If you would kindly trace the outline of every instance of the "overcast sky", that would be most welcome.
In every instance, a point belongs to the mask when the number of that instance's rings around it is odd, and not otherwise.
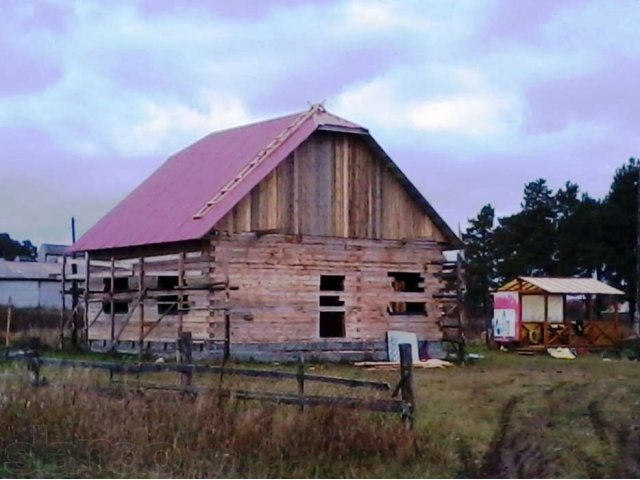
[[[640,156],[640,0],[377,1],[373,0],[299,1],[76,0],[2,0],[0,25],[0,231],[35,242],[69,242],[69,219],[74,214],[81,234],[162,163],[167,157],[210,131],[305,109],[308,101],[326,100],[328,110],[365,126],[455,230],[489,202],[503,215],[518,210],[524,183],[543,176],[556,189],[571,179],[595,197],[605,194],[615,169],[632,156]]]

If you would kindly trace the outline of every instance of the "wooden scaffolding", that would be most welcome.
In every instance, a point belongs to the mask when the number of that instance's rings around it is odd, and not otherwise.
[[[441,294],[434,295],[439,299],[442,310],[442,316],[440,324],[443,334],[443,343],[449,345],[458,362],[465,362],[466,351],[464,296],[466,287],[464,280],[463,262],[460,254],[458,254],[455,262],[445,262],[439,275],[445,285]]]
[[[120,342],[129,342],[142,355],[145,351],[145,344],[155,337],[164,339],[171,338],[178,340],[184,332],[190,332],[194,343],[223,343],[223,356],[228,359],[230,347],[230,286],[228,263],[225,258],[216,258],[215,247],[162,255],[151,255],[134,258],[93,258],[88,251],[80,258],[62,257],[62,285],[71,283],[71,287],[62,289],[63,303],[60,326],[60,344],[68,332],[72,341],[94,347],[91,341],[101,342],[100,350],[114,351]],[[66,294],[72,297],[71,313],[66,311]]]

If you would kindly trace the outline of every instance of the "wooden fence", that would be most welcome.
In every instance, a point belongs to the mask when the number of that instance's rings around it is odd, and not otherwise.
[[[231,367],[224,364],[220,365],[195,364],[191,362],[189,343],[179,342],[179,363],[134,363],[43,357],[34,352],[26,352],[11,354],[8,350],[5,359],[25,362],[31,376],[31,386],[44,386],[48,383],[41,373],[41,367],[75,368],[108,371],[111,385],[122,385],[139,389],[173,391],[194,395],[207,391],[218,395],[220,399],[225,398],[247,401],[251,400],[286,405],[297,405],[301,410],[306,407],[323,406],[399,414],[407,427],[412,428],[414,421],[415,402],[413,392],[412,358],[410,344],[400,344],[400,362],[398,382],[393,388],[386,382],[311,374],[306,372],[304,363],[301,358],[295,372]],[[297,385],[297,393],[270,392],[223,388],[223,379],[228,376],[234,376],[265,379],[277,381],[295,381]],[[366,397],[352,397],[332,395],[305,395],[305,385],[313,382],[355,389],[364,389],[390,393],[388,398]],[[170,372],[179,374],[180,384],[162,384],[146,382],[125,382],[114,380],[114,375],[135,375],[136,374]],[[195,373],[215,375],[219,382],[217,388],[193,385],[193,377]]]

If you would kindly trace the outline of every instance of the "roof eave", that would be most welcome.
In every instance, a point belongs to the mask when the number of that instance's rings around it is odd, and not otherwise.
[[[340,133],[346,133],[364,135],[370,135],[368,130],[364,128],[355,128],[340,126],[327,125],[317,126],[316,130],[323,131],[335,132]]]

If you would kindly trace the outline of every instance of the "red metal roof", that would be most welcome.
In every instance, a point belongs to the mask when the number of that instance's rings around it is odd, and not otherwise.
[[[207,136],[169,158],[166,162],[79,239],[67,252],[88,251],[183,241],[199,239],[208,234],[219,220],[229,211],[282,161],[318,128],[333,128],[367,134],[367,129],[325,111],[322,106],[315,105],[308,111],[214,133]],[[200,218],[193,218],[208,203],[212,204]],[[217,193],[219,198],[212,202]]]

